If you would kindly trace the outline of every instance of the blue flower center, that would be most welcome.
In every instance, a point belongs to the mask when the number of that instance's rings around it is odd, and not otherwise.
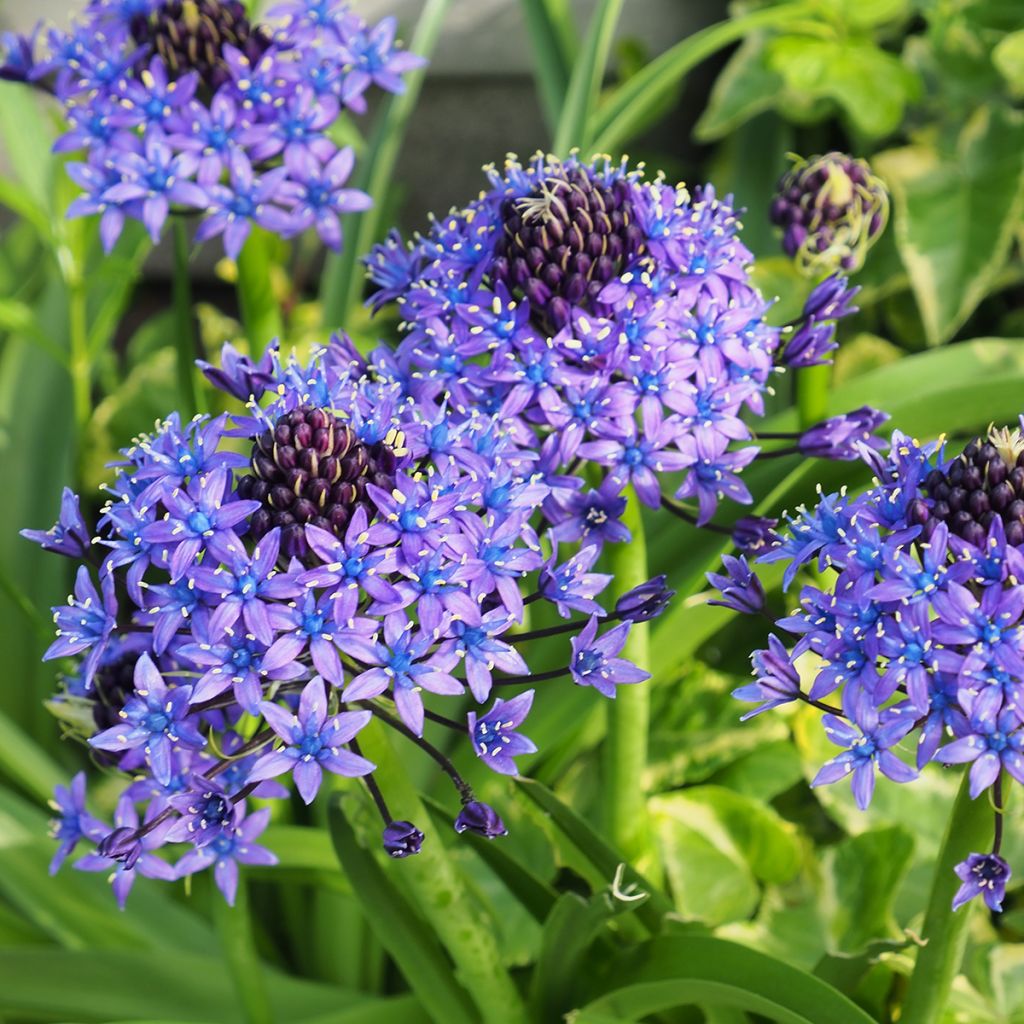
[[[164,711],[157,711],[148,713],[143,720],[144,727],[151,733],[165,733],[168,729],[172,720]]]
[[[575,669],[578,674],[583,676],[588,675],[595,671],[600,667],[604,660],[604,656],[599,651],[592,649],[587,649],[577,653],[575,660]]]
[[[231,814],[231,805],[222,795],[215,793],[207,793],[196,805],[195,814],[200,820],[201,827],[224,826],[230,822]]]
[[[299,746],[299,755],[302,760],[307,761],[315,759],[324,746],[318,735],[306,735]]]
[[[212,529],[212,524],[209,517],[203,511],[197,510],[189,514],[186,521],[189,528],[194,534],[203,534]]]

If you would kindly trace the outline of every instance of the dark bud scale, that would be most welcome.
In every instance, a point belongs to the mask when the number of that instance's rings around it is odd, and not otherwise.
[[[249,533],[258,540],[276,526],[282,529],[282,552],[289,557],[305,558],[309,552],[303,529],[310,523],[342,537],[356,507],[363,505],[372,519],[376,508],[366,494],[367,482],[392,489],[396,464],[396,448],[382,441],[368,446],[351,429],[326,409],[303,406],[281,416],[273,426],[255,439],[251,459],[253,474],[240,479],[237,492],[242,499],[260,501],[263,507],[252,515]]]
[[[996,515],[1002,519],[1008,543],[1015,546],[1024,544],[1024,440],[1019,431],[990,431],[987,438],[976,438],[967,445],[962,454],[944,470],[935,469],[926,478],[923,488],[928,500],[917,500],[910,508],[910,521],[924,526],[924,537],[930,536],[939,521],[946,523],[950,532],[975,545],[984,544],[989,526]]]
[[[92,690],[87,696],[92,704],[92,715],[98,732],[122,723],[120,712],[130,697],[135,694],[134,676],[135,668],[139,655],[138,651],[127,651],[99,668],[93,678]],[[116,765],[120,757],[116,753],[93,749],[91,754],[97,762],[104,765]]]
[[[555,165],[527,197],[507,198],[502,205],[502,229],[496,244],[491,274],[495,281],[502,281],[513,295],[529,300],[536,326],[552,333],[569,323],[573,308],[584,308],[600,316],[605,310],[596,298],[607,283],[622,273],[629,262],[643,250],[644,232],[634,221],[629,183],[621,179],[606,184],[592,179],[585,168]]]
[[[174,79],[192,70],[196,70],[208,88],[213,92],[230,77],[223,56],[223,48],[227,43],[240,50],[253,62],[258,61],[272,40],[263,28],[252,26],[247,17],[244,4],[238,0],[167,0],[149,15],[136,18],[132,25],[132,34],[137,43],[148,46],[164,60],[170,78]]]

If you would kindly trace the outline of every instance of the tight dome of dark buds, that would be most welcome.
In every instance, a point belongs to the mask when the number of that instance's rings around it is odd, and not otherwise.
[[[254,473],[239,480],[238,494],[245,499],[260,501],[263,507],[253,515],[249,530],[257,540],[276,527],[282,527],[282,549],[286,555],[303,558],[309,553],[303,526],[312,524],[342,537],[356,506],[365,507],[372,517],[374,506],[367,500],[366,483],[390,489],[395,481],[396,449],[383,441],[367,445],[329,410],[304,406],[281,415],[272,430],[267,429],[254,440],[251,462]]]
[[[163,59],[170,77],[176,79],[186,72],[196,70],[208,88],[215,89],[230,79],[230,69],[223,56],[223,47],[227,44],[235,47],[255,63],[272,43],[271,35],[261,26],[253,27],[248,20],[244,5],[238,0],[167,0],[147,14],[137,16],[131,23],[131,33],[136,42],[149,48]]]
[[[990,430],[985,438],[977,437],[966,446],[963,453],[944,469],[933,469],[925,481],[925,493],[931,501],[916,502],[911,510],[911,521],[922,524],[925,538],[931,537],[938,523],[945,522],[951,533],[973,544],[983,544],[991,522],[997,516],[1002,520],[1009,544],[1016,546],[1024,544],[1024,441],[1019,430],[1005,430]]]
[[[871,170],[867,162],[838,152],[799,160],[780,180],[770,213],[772,223],[783,229],[783,248],[798,264],[803,271],[813,276],[838,270],[856,271],[862,266],[868,250],[883,231],[888,218],[889,202],[885,185]]]
[[[1024,544],[1024,440],[1020,431],[993,430],[984,438],[975,438],[949,466],[932,470],[924,481],[924,491],[930,501],[920,500],[911,509],[911,521],[923,526],[925,539],[931,536],[939,522],[946,523],[950,532],[975,545],[983,544],[990,525],[996,516],[1002,518],[1007,543],[1015,546]]]
[[[597,300],[603,288],[643,251],[644,233],[634,218],[630,183],[622,178],[605,183],[591,176],[584,165],[552,165],[547,176],[524,197],[505,199],[501,205],[502,231],[497,240],[491,272],[495,280],[503,282],[513,294],[529,299],[535,317],[557,330],[570,322],[573,307],[586,307],[600,314],[609,310]]]

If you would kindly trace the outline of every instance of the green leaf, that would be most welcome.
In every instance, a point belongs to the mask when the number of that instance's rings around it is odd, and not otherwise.
[[[67,781],[64,773],[45,751],[35,744],[27,733],[17,727],[7,716],[0,712],[0,773],[14,782],[41,804],[45,804],[52,798],[54,787]]]
[[[897,889],[906,874],[914,846],[913,836],[902,827],[897,826],[865,832],[846,839],[828,852],[824,865],[832,883],[826,887],[828,929],[830,934],[830,952],[848,955],[860,953],[876,940],[902,935],[892,915],[892,903]]]
[[[651,109],[656,109],[692,69],[722,48],[742,39],[757,29],[781,25],[806,15],[811,5],[799,2],[755,11],[701,30],[673,46],[611,92],[599,106],[592,119],[589,135],[593,151],[616,153],[633,136],[635,124],[647,124]]]
[[[366,912],[367,918],[377,938],[395,961],[407,981],[433,1019],[454,1024],[474,1024],[477,1016],[465,992],[454,979],[452,966],[434,935],[391,882],[369,851],[360,846],[342,809],[340,796],[336,794],[331,797],[329,816],[331,836],[340,862]]]
[[[830,0],[828,13],[847,26],[858,28],[868,28],[908,16],[911,5],[908,0]]]
[[[781,36],[768,43],[767,66],[783,78],[790,92],[804,96],[832,99],[840,106],[855,129],[870,137],[880,137],[891,133],[899,127],[907,101],[917,93],[917,79],[897,57],[877,47],[869,38],[822,39],[805,36]]]
[[[530,48],[539,95],[549,130],[554,133],[567,92],[571,68],[574,31],[570,10],[562,0],[520,0],[531,44]]]
[[[535,920],[542,922],[547,918],[558,896],[556,891],[527,867],[506,852],[504,843],[496,843],[468,830],[460,840],[469,844],[480,858],[501,881],[516,900]],[[437,827],[450,827],[451,819],[450,813],[435,801],[427,798],[425,802]]]
[[[1024,89],[1024,30],[1019,30],[1005,35],[996,45],[992,52],[992,60],[996,67],[1015,93],[1020,94]]]
[[[604,1018],[634,1020],[665,1011],[693,1005],[727,1006],[758,1014],[784,1024],[874,1024],[871,1018],[848,999],[812,975],[763,954],[729,942],[707,937],[657,938],[611,963],[605,973],[616,988],[580,1009],[576,1021],[598,1021]]]
[[[151,1020],[155,1009],[167,1019],[183,1022],[217,1021],[221,1024],[243,1024],[244,1018],[231,982],[217,957],[166,950],[156,953],[130,950],[72,951],[45,949],[0,949],[0,1013],[19,1019],[24,1017],[79,1021]],[[345,1024],[403,1019],[381,1015],[361,1017],[355,1011],[364,1008],[392,1012],[408,1001],[375,999],[340,989],[290,978],[268,970],[270,1012],[275,1020],[302,1021],[305,1017]]]
[[[574,62],[552,145],[553,153],[565,157],[573,147],[582,148],[584,158],[589,157],[592,146],[592,113],[602,86],[616,28],[625,0],[599,0],[592,14],[581,49]]]
[[[930,346],[949,340],[988,293],[1005,262],[1024,209],[1024,118],[1018,113],[985,105],[979,108],[960,134],[956,153],[945,159],[924,144],[881,153],[873,162],[893,193],[896,242],[910,278]]]
[[[646,928],[652,932],[660,929],[662,917],[672,909],[671,904],[651,883],[626,863],[623,858],[596,833],[591,826],[540,783],[526,778],[515,778],[519,788],[548,815],[557,829],[580,855],[589,863],[603,886],[611,885],[621,870],[620,885],[623,889],[646,893],[649,898],[637,906],[637,915]]]
[[[740,45],[716,79],[707,104],[694,130],[694,135],[700,141],[707,142],[720,140],[760,112],[773,108],[786,84],[782,75],[770,66],[767,59],[766,36],[762,33],[751,33]]]
[[[794,827],[758,801],[717,786],[698,786],[651,799],[651,811],[663,844],[664,860],[672,886],[676,907],[684,916],[714,924],[745,918],[753,911],[760,896],[759,883],[782,883],[791,879],[800,867],[801,851]]]
[[[603,892],[586,901],[574,893],[565,893],[558,899],[545,923],[541,950],[532,976],[531,1005],[535,1020],[558,1020],[563,1012],[573,1004],[574,994],[585,987],[584,961],[588,951],[608,920],[624,909],[629,910],[629,905],[610,901]]]

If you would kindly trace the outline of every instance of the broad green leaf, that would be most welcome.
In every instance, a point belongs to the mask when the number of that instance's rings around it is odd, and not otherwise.
[[[760,895],[759,883],[783,883],[793,878],[801,863],[801,847],[794,827],[757,800],[717,786],[699,786],[656,797],[649,804],[663,846],[666,869],[671,880],[676,906],[685,916],[716,924],[745,917],[753,910]]]
[[[752,31],[773,26],[780,26],[805,16],[811,8],[810,4],[795,2],[753,11],[739,17],[712,25],[695,33],[676,44],[608,94],[593,116],[588,136],[594,151],[617,152],[633,135],[635,124],[645,124],[650,110],[657,107],[697,65],[719,50],[745,37]]]
[[[629,1021],[660,1012],[693,1005],[727,1006],[755,1013],[782,1024],[873,1024],[872,1018],[844,996],[810,974],[794,968],[778,960],[730,942],[704,937],[657,938],[610,963],[604,975],[611,991],[581,1008],[577,1021],[597,1021],[619,1015]]]
[[[929,345],[937,345],[950,339],[987,294],[1005,261],[1024,209],[1024,116],[998,107],[981,106],[961,132],[956,153],[946,158],[923,144],[880,153],[873,163],[892,190],[895,237],[915,294]]]
[[[828,13],[850,27],[869,27],[886,23],[909,15],[911,6],[909,0],[830,0]]]
[[[744,39],[716,79],[706,106],[694,130],[697,140],[708,142],[723,138],[757,114],[773,107],[785,85],[782,75],[768,64],[765,37],[763,33],[752,33]],[[761,166],[760,173],[765,175],[765,169]]]
[[[788,739],[758,744],[748,755],[739,758],[711,778],[714,783],[761,801],[769,801],[794,785],[802,778],[799,756]],[[749,722],[739,725],[740,730],[754,723]]]
[[[1015,93],[1024,92],[1024,29],[1006,34],[996,45],[992,52],[992,60],[996,67]]]
[[[364,908],[371,927],[433,1019],[458,1024],[474,1024],[477,1016],[465,992],[455,981],[453,969],[437,939],[421,918],[417,910],[409,905],[377,863],[372,854],[360,845],[342,809],[340,796],[334,795],[331,799],[329,814],[331,836],[341,864]]]
[[[768,68],[782,77],[791,92],[805,96],[831,99],[839,105],[854,128],[869,137],[880,137],[895,131],[900,125],[906,103],[916,94],[917,80],[897,57],[881,49],[868,39],[853,37],[835,39],[800,36],[780,36],[769,43],[767,61]]]
[[[830,937],[830,952],[848,955],[860,953],[873,941],[901,935],[893,917],[892,906],[896,891],[908,868],[914,845],[913,836],[902,827],[896,826],[864,832],[848,838],[827,852],[825,860],[827,926]]]

